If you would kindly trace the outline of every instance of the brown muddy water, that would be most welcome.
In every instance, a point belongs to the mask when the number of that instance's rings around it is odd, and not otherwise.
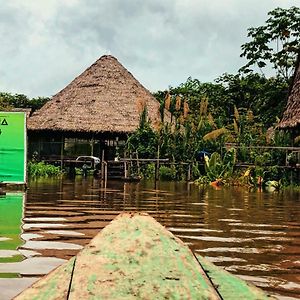
[[[116,181],[108,182],[105,188],[100,182],[92,178],[84,179],[79,177],[74,180],[48,180],[29,183],[29,191],[24,194],[10,194],[0,198],[0,300],[10,299],[33,282],[75,254],[110,221],[122,211],[144,211],[150,214],[190,246],[192,250],[206,257],[217,265],[262,288],[279,299],[300,299],[300,192],[267,193],[240,188],[215,190],[211,188],[204,189],[184,182],[159,182],[156,187],[153,182],[127,183]]]

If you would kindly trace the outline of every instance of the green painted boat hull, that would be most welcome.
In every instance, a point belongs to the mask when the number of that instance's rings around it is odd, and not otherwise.
[[[262,291],[254,286],[247,283],[210,263],[200,256],[195,256],[187,246],[164,227],[147,214],[139,213],[134,214],[124,213],[118,216],[97,235],[78,255],[43,278],[15,298],[19,300],[46,299],[153,299],[265,299],[272,299]]]

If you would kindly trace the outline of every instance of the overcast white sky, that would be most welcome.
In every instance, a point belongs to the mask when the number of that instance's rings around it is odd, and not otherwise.
[[[226,72],[235,73],[244,62],[240,57],[240,46],[247,41],[247,28],[265,24],[267,12],[277,7],[287,8],[299,5],[300,0],[41,0],[0,0],[0,92],[24,93],[30,97],[41,96],[53,96],[101,56],[105,54],[114,55],[148,90],[155,91],[177,85],[185,81],[190,76],[204,82],[211,81]]]

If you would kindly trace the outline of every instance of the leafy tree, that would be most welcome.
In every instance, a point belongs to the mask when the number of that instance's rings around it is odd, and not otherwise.
[[[215,128],[220,128],[232,122],[232,117],[234,113],[234,107],[241,108],[252,111],[257,118],[257,121],[263,123],[265,127],[271,127],[276,120],[276,116],[280,118],[286,103],[288,88],[288,83],[281,77],[275,77],[267,78],[259,73],[252,73],[246,74],[225,74],[220,77],[213,83],[202,83],[196,79],[188,78],[186,82],[181,84],[177,87],[171,87],[169,91],[158,91],[155,95],[163,105],[166,99],[166,95],[169,94],[171,98],[169,110],[173,116],[173,120],[178,118],[183,115],[183,103],[186,102],[189,107],[189,116],[193,121],[194,126],[198,126],[200,119],[203,121],[206,117],[213,121]],[[205,109],[208,115],[200,117],[201,104],[203,99],[207,99],[207,106]],[[179,106],[177,102],[182,102]]]
[[[158,136],[156,132],[152,128],[150,123],[147,119],[147,110],[146,105],[141,114],[139,126],[135,132],[131,134],[127,140],[126,145],[127,150],[131,152],[138,152],[140,158],[152,158],[156,157],[157,153],[158,141]]]
[[[241,57],[245,57],[249,62],[239,70],[245,72],[249,72],[251,66],[255,65],[262,70],[269,62],[277,72],[277,74],[287,80],[291,77],[295,63],[300,47],[300,8],[296,7],[292,7],[288,9],[276,8],[268,13],[269,17],[264,25],[256,28],[252,27],[248,29],[248,37],[252,40],[241,46],[243,52],[242,52]]]
[[[40,97],[29,99],[26,95],[20,94],[15,94],[13,95],[9,93],[0,93],[0,107],[1,109],[10,110],[13,108],[31,108],[33,112],[34,111],[42,107],[46,102],[50,100],[50,98],[46,97]]]
[[[197,79],[193,79],[189,77],[186,82],[182,83],[177,87],[172,87],[167,91],[159,91],[153,95],[162,103],[165,98],[168,92],[171,96],[171,102],[169,110],[174,117],[176,118],[182,115],[184,111],[184,103],[188,104],[189,112],[189,116],[196,119],[199,113],[199,109],[201,104],[202,99],[208,99],[208,109],[214,118],[216,123],[220,125],[227,120],[231,113],[230,107],[233,106],[230,98],[226,97],[225,89],[223,85],[217,82],[211,83],[202,83]],[[178,96],[181,100],[181,103],[178,108]]]
[[[193,79],[189,77],[186,82],[182,84],[177,87],[170,89],[170,93],[175,96],[180,95],[184,99],[186,99],[190,109],[190,115],[195,116],[199,113],[199,109],[202,99],[207,98],[208,100],[208,109],[216,120],[217,117],[222,123],[227,117],[229,112],[228,108],[230,105],[230,99],[225,96],[225,90],[223,85],[217,82],[211,83],[202,83],[197,79]]]
[[[288,90],[288,83],[281,77],[275,77],[267,78],[257,73],[252,73],[243,75],[239,74],[234,75],[230,74],[225,74],[216,80],[224,87],[224,98],[229,100],[226,101],[230,106],[225,109],[230,113],[227,113],[227,120],[231,121],[234,111],[234,107],[241,108],[252,111],[256,117],[257,121],[263,123],[265,127],[271,127],[276,120],[276,117],[280,117],[284,109],[286,102]]]
[[[36,97],[38,98],[33,98],[28,101],[27,104],[28,107],[32,108],[33,111],[40,109],[44,104],[50,100],[50,98],[48,97]]]
[[[13,108],[8,101],[4,98],[3,99],[0,95],[0,110],[8,111],[12,109]]]

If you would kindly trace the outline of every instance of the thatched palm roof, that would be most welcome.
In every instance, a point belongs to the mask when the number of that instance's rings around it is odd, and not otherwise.
[[[149,91],[142,86],[133,76],[130,72],[125,69],[114,56],[103,56],[76,78],[66,87],[57,94],[39,110],[34,113],[28,122],[28,129],[31,131],[43,130],[52,131],[60,131],[92,133],[131,133],[138,127],[141,111],[144,104],[146,104],[149,118],[153,124],[160,121],[159,110],[160,104],[152,95]]]
[[[294,128],[294,129],[300,126],[300,53],[299,53],[295,71],[292,83],[285,112],[284,111],[283,117],[281,121],[278,126],[278,128],[283,129],[290,129]]]

